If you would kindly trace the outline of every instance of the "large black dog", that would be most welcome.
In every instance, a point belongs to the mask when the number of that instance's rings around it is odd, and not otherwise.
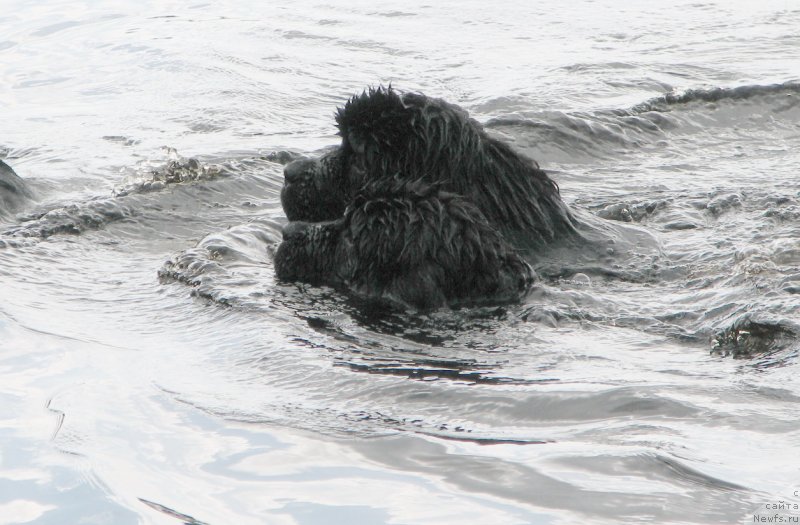
[[[336,220],[316,223],[290,222],[284,229],[284,238],[275,255],[275,267],[278,278],[288,281],[296,280],[348,289],[363,297],[422,310],[445,306],[516,301],[528,289],[535,277],[533,270],[504,239],[474,204],[460,196],[423,182],[411,182],[397,178],[385,178],[367,184],[357,192],[346,209]]]
[[[419,94],[400,94],[390,88],[375,88],[352,98],[336,114],[342,144],[318,159],[299,159],[286,166],[281,201],[290,223],[276,257],[277,277],[350,288],[368,297],[387,297],[420,308],[475,302],[508,301],[530,283],[531,271],[520,257],[536,265],[537,271],[550,278],[585,272],[639,279],[638,269],[628,273],[624,268],[646,252],[657,253],[658,244],[651,234],[636,227],[607,222],[580,211],[572,212],[560,198],[558,187],[535,162],[486,134],[480,124],[457,106]],[[402,186],[401,181],[415,181],[423,186]]]
[[[515,247],[537,251],[555,241],[575,237],[576,223],[560,197],[557,185],[540,169],[535,161],[514,151],[507,145],[487,135],[479,124],[459,107],[440,100],[413,93],[400,94],[391,88],[374,88],[352,98],[339,110],[336,118],[342,142],[339,147],[318,159],[301,159],[286,165],[281,201],[289,221],[315,221],[332,220],[340,217],[356,193],[368,181],[399,175],[409,180],[421,180],[438,184],[441,189],[458,194],[475,204],[495,228]]]

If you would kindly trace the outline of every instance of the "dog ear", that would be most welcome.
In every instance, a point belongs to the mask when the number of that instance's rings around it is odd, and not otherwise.
[[[371,88],[351,98],[344,107],[337,110],[336,119],[340,135],[354,151],[360,154],[379,154],[392,151],[403,151],[413,133],[416,112],[414,108],[405,105],[401,96],[390,87],[379,87]]]

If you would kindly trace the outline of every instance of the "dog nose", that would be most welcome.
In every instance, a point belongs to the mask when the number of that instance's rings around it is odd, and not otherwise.
[[[315,164],[315,160],[304,158],[302,159],[298,159],[286,165],[284,169],[284,173],[285,181],[292,183],[299,181],[302,178],[308,173],[312,172]]]
[[[309,223],[301,221],[295,221],[287,223],[283,228],[282,231],[282,236],[283,240],[288,240],[294,237],[300,236],[307,230],[310,225]]]

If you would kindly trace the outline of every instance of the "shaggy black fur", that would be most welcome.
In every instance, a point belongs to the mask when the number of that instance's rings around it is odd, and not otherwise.
[[[360,296],[424,310],[450,305],[507,302],[518,300],[536,278],[533,270],[489,223],[477,207],[462,197],[423,182],[388,178],[366,184],[354,197],[342,216],[334,221],[315,223],[291,222],[283,230],[284,239],[274,256],[277,278],[286,281],[302,281],[349,289]]]
[[[412,93],[400,94],[390,88],[374,88],[352,98],[339,110],[336,118],[342,142],[338,148],[316,160],[304,159],[293,162],[285,167],[285,181],[281,196],[284,209],[290,221],[309,221],[332,220],[340,216],[354,195],[366,182],[401,174],[408,179],[437,183],[442,189],[459,194],[476,205],[492,225],[498,228],[513,245],[522,248],[538,248],[565,237],[575,231],[575,224],[568,209],[560,198],[557,185],[538,166],[536,162],[514,151],[507,145],[488,136],[479,123],[469,117],[463,109],[443,101]]]

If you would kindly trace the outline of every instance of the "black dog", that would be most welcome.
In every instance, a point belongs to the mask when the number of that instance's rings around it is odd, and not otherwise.
[[[576,222],[560,197],[557,185],[538,166],[536,162],[514,151],[507,145],[488,136],[479,124],[458,106],[419,94],[399,94],[390,88],[375,88],[354,97],[338,112],[337,121],[342,142],[338,148],[318,159],[300,159],[286,166],[281,200],[289,221],[324,221],[340,217],[357,192],[367,182],[400,175],[408,180],[421,180],[438,185],[441,189],[458,194],[476,205],[490,223],[518,248],[535,250],[576,234]]]
[[[275,256],[275,267],[278,278],[288,281],[302,281],[348,289],[363,297],[421,310],[466,304],[511,302],[518,300],[536,278],[533,270],[504,239],[474,204],[460,196],[423,182],[411,182],[397,178],[385,178],[366,185],[350,200],[350,204],[336,220],[316,223],[291,222],[283,230],[284,239]]]

